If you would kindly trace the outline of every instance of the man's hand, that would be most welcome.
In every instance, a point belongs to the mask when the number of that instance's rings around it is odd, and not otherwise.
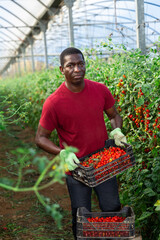
[[[111,130],[110,137],[111,138],[115,140],[115,144],[118,146],[123,146],[125,145],[121,142],[125,142],[126,143],[127,142],[126,139],[125,135],[122,133],[120,128],[115,128],[112,132]]]
[[[80,162],[79,160],[73,152],[70,152],[64,149],[60,151],[60,156],[63,161],[65,161],[65,162],[67,165],[68,170],[72,171],[76,169],[78,166],[76,163],[80,163]]]

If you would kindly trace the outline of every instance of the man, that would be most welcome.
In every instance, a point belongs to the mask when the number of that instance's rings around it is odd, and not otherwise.
[[[85,207],[91,212],[91,196],[92,188],[89,187],[72,178],[72,170],[74,170],[79,162],[78,158],[85,156],[92,152],[104,147],[105,142],[108,138],[108,136],[105,125],[103,113],[107,114],[107,115],[110,120],[113,130],[110,137],[114,138],[117,145],[122,145],[121,141],[127,141],[121,131],[122,123],[122,119],[118,113],[114,105],[115,101],[107,87],[103,84],[84,79],[86,69],[84,57],[81,51],[73,47],[65,49],[61,54],[60,59],[61,64],[60,69],[61,73],[65,76],[65,80],[57,90],[48,97],[44,104],[36,136],[36,144],[41,148],[48,152],[56,155],[60,153],[60,157],[66,161],[69,170],[66,174],[66,180],[71,200],[72,213],[73,233],[76,240],[76,213],[78,207]],[[116,176],[94,188],[99,200],[99,204],[102,211],[115,211],[120,210],[120,204]],[[60,148],[49,139],[51,134],[54,129],[57,130],[60,142]],[[64,147],[64,142],[69,146],[76,147],[79,151],[75,154],[71,152],[68,156]]]

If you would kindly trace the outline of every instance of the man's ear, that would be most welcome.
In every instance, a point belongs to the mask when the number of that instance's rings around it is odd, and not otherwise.
[[[64,71],[62,66],[59,67],[59,68],[62,74],[64,75]]]

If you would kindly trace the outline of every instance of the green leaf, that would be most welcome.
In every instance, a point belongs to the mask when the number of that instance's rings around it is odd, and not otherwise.
[[[3,177],[5,178],[0,178],[0,183],[10,186],[12,186],[14,182],[12,179],[10,179]]]
[[[142,92],[146,95],[150,94],[152,88],[151,87],[149,84],[146,84],[142,85]]]
[[[74,147],[70,146],[67,146],[65,143],[64,145],[65,149],[68,153],[73,152],[78,152],[78,149]]]
[[[146,173],[150,171],[148,169],[144,169],[143,168],[142,173]]]
[[[157,195],[156,194],[151,188],[147,188],[144,190],[144,194],[148,195],[149,197]]]
[[[41,174],[49,162],[48,158],[44,156],[42,157],[35,157],[33,161],[33,164],[39,165],[38,166],[39,171]]]
[[[155,204],[153,205],[156,206],[160,206],[160,200],[157,200]]]
[[[141,218],[138,218],[139,221],[144,220],[146,218],[147,218],[153,214],[152,212],[146,212],[142,213],[143,214],[139,217]]]
[[[32,148],[29,148],[29,152],[33,157],[36,153],[36,150]]]
[[[42,162],[40,161],[47,163],[45,164],[49,163],[49,161],[47,157],[46,156],[38,157],[40,156],[36,157],[35,157],[33,161],[33,164],[37,164],[38,162]]]
[[[18,148],[16,149],[17,153],[25,154],[26,153],[26,149],[22,148]]]
[[[148,107],[148,108],[152,108],[155,104],[155,102],[153,102],[149,104]]]
[[[59,229],[61,229],[62,225],[61,226],[61,221],[63,217],[61,213],[60,214],[60,209],[58,204],[53,204],[51,207],[51,215],[54,219]]]
[[[137,160],[136,158],[136,162],[141,163],[142,163],[143,159],[142,158],[138,158]]]
[[[44,161],[40,161],[38,164],[38,168],[40,173],[42,173],[45,168],[46,165]]]
[[[25,175],[35,173],[36,173],[36,170],[32,169],[28,169],[22,174]]]
[[[139,88],[143,85],[139,83],[140,84],[135,85],[135,88]]]
[[[155,209],[155,211],[160,211],[160,206],[157,206]]]
[[[147,188],[150,188],[152,185],[151,181],[147,180],[145,180],[144,183]]]
[[[137,104],[137,107],[139,107],[144,104],[144,99],[145,98],[142,97],[138,98],[137,102],[136,106]]]
[[[48,205],[47,204],[45,208],[47,213],[50,213],[51,211],[51,207]]]

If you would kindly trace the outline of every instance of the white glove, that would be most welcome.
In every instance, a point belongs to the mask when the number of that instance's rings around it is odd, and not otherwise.
[[[80,163],[80,162],[79,160],[73,152],[70,152],[64,149],[60,151],[60,156],[62,160],[64,160],[67,165],[68,170],[72,171],[76,169],[78,166],[76,163]]]
[[[122,133],[120,128],[115,128],[112,132],[111,130],[110,137],[111,138],[115,140],[115,144],[118,146],[123,146],[125,145],[121,142],[123,142],[127,143],[125,135]]]

